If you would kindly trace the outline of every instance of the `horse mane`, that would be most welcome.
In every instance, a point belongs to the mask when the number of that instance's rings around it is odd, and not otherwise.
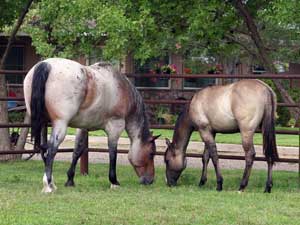
[[[125,76],[121,75],[116,71],[112,74],[116,77],[116,79],[122,80],[129,90],[131,102],[131,106],[130,107],[131,109],[127,117],[127,120],[132,121],[134,125],[140,128],[140,132],[139,134],[141,138],[142,142],[146,142],[149,138],[151,135],[151,133],[149,129],[149,122],[148,117],[146,111],[146,107],[144,103],[143,99],[141,95],[137,90],[136,88],[129,79]]]
[[[143,120],[141,132],[141,138],[143,142],[146,142],[151,135],[151,133],[149,129],[149,123],[148,118],[146,114],[145,105],[146,104],[142,103],[142,108]]]
[[[183,109],[178,115],[175,125],[175,129],[178,129],[179,125],[180,123],[181,125],[181,122],[185,116],[187,112],[187,108],[186,105]]]
[[[91,65],[93,67],[113,67],[113,66],[110,62],[100,61],[101,62],[97,62]]]
[[[143,99],[139,92],[134,88],[133,94],[134,95],[136,114],[135,112],[136,122],[139,124],[141,124],[141,128],[140,133],[142,142],[146,142],[151,135],[151,133],[149,129],[149,124],[148,117],[146,113],[146,110],[145,105],[143,101]]]
[[[176,121],[174,130],[173,139],[172,143],[173,142],[179,138],[180,132],[182,132],[182,124],[186,123],[187,122],[185,121],[186,119],[188,124],[187,129],[185,132],[187,132],[187,135],[190,136],[192,132],[193,132],[195,128],[192,124],[189,118],[188,119],[189,114],[188,116],[189,109],[189,105],[186,105],[182,111],[180,112]]]

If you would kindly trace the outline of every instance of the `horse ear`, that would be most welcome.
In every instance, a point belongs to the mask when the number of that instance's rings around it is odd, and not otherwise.
[[[171,144],[170,140],[167,138],[165,138],[167,146],[169,147]]]
[[[162,135],[160,135],[152,136],[151,134],[149,141],[149,142],[153,142],[158,138]]]

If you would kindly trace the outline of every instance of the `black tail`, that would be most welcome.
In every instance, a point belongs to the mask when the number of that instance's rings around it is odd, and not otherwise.
[[[41,138],[41,132],[43,127],[47,125],[48,119],[47,112],[45,106],[45,85],[48,78],[48,75],[51,68],[49,64],[45,62],[41,62],[35,67],[32,80],[32,88],[30,108],[31,114],[31,139],[35,138],[34,139],[34,144],[37,148],[38,147],[40,146]]]
[[[275,117],[276,103],[274,98],[275,98],[273,93],[270,89],[269,94],[270,98],[270,102],[265,106],[264,117],[262,123],[263,144],[263,149],[266,159],[272,163],[272,164],[279,159],[276,143],[275,130]]]

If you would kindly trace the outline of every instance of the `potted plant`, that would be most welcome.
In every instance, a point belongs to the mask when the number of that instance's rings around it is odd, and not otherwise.
[[[177,71],[176,65],[174,64],[166,64],[168,65],[163,65],[161,68],[161,72],[164,74],[175,74]]]
[[[177,71],[176,65],[174,64],[168,64],[162,65],[158,63],[156,63],[155,65],[154,63],[153,69],[150,69],[150,74],[175,74]],[[157,82],[157,78],[155,77],[149,79],[153,82]],[[161,77],[163,78],[158,78],[162,80],[169,79],[169,77]]]
[[[159,105],[156,110],[155,112],[155,116],[157,120],[158,124],[164,124],[166,123],[165,116],[164,116],[168,111],[167,107],[165,106],[163,106]]]

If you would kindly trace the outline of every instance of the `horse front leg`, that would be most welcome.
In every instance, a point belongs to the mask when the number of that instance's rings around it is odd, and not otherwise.
[[[205,144],[205,148],[207,148],[209,153],[209,157],[213,159],[212,160],[215,170],[217,181],[217,186],[216,190],[220,192],[223,188],[223,178],[221,174],[221,170],[220,170],[218,157],[216,145],[213,132],[208,129],[202,129],[204,130],[200,130],[200,134]]]
[[[201,178],[199,184],[199,186],[203,186],[206,183],[207,179],[207,169],[209,161],[209,151],[207,147],[206,146],[205,144],[204,149],[202,160],[203,166]],[[215,139],[216,134],[214,132],[213,137]]]
[[[69,169],[67,173],[68,179],[65,184],[65,186],[75,186],[74,180],[75,172],[76,167],[78,160],[86,149],[86,145],[85,144],[87,140],[88,136],[88,134],[87,130],[81,129],[77,129],[76,137],[75,142],[75,148],[72,157],[72,162]]]
[[[255,151],[253,143],[253,134],[247,135],[246,134],[242,134],[242,143],[245,153],[245,167],[243,177],[241,182],[240,185],[239,191],[244,191],[248,184],[249,179],[255,156]]]
[[[117,179],[116,171],[117,153],[117,143],[108,143],[109,149],[109,179],[111,183],[111,188],[114,188],[120,185],[120,184]]]
[[[117,148],[118,140],[122,132],[125,128],[125,121],[121,119],[117,120],[109,120],[105,128],[105,132],[107,133],[108,137],[109,158],[109,179],[111,183],[111,188],[114,188],[119,186],[120,184],[117,179],[116,171],[117,155]]]
[[[57,152],[57,150],[59,146],[63,140],[66,134],[67,127],[65,123],[63,122],[54,122],[53,125],[52,133],[50,137],[50,140],[48,146],[47,151],[45,154],[45,172],[43,178],[43,182],[44,188],[43,186],[42,192],[46,193],[50,193],[56,190],[57,188],[54,183],[53,174],[52,176],[53,164],[54,158]]]
[[[203,186],[206,183],[207,179],[207,168],[209,161],[209,152],[207,148],[205,146],[202,159],[203,166],[201,178],[199,184],[199,186]]]

